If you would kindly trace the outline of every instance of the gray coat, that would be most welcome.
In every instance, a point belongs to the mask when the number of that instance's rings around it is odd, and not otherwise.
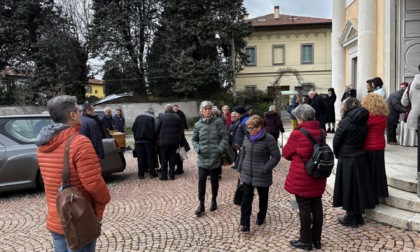
[[[217,118],[212,115],[212,117],[207,119],[202,117],[194,126],[194,131],[192,137],[192,144],[197,154],[197,164],[198,168],[215,169],[221,167],[222,163],[220,155],[226,148],[228,144],[228,136],[226,128],[220,118]]]
[[[245,138],[241,151],[241,155],[238,170],[240,173],[240,178],[243,183],[257,187],[268,187],[272,185],[272,171],[280,160],[281,156],[278,146],[273,136],[267,134],[264,129],[263,135],[253,143],[251,141],[248,134]]]

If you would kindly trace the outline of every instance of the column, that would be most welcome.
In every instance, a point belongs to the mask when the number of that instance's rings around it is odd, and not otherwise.
[[[332,86],[335,91],[337,96],[337,100],[335,104],[335,112],[337,119],[341,118],[340,113],[341,98],[345,90],[346,86],[345,73],[345,48],[340,44],[339,40],[345,26],[345,15],[346,5],[345,0],[333,0],[333,6],[332,19],[333,19],[331,39],[331,53],[332,67],[331,65],[332,73]]]
[[[357,95],[358,99],[362,99],[367,93],[366,86],[365,87],[366,80],[376,77],[377,53],[376,43],[377,35],[377,24],[376,20],[379,13],[377,13],[377,1],[375,0],[373,1],[359,1],[358,28],[358,56],[357,91]]]

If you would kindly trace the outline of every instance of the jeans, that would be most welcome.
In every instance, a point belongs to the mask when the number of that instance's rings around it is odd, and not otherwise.
[[[240,222],[242,226],[250,226],[250,218],[252,211],[252,206],[254,195],[254,186],[243,183],[243,197],[241,205],[241,218]],[[256,187],[259,197],[259,211],[257,215],[257,219],[264,221],[266,217],[268,206],[269,187]]]
[[[53,232],[51,232],[53,239],[54,251],[57,252],[77,252],[73,250],[67,247],[67,243],[64,235]],[[91,242],[82,248],[76,251],[79,252],[94,252],[96,247],[96,238],[95,240]]]

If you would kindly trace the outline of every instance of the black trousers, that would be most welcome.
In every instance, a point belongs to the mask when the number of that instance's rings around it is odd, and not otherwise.
[[[138,171],[138,175],[143,177],[145,172],[147,169],[150,173],[150,175],[156,175],[155,166],[156,153],[155,144],[153,143],[136,143],[136,147],[135,148],[137,153]]]
[[[210,174],[211,181],[212,195],[212,199],[216,199],[218,194],[219,182],[218,176],[219,174],[219,169],[211,169],[211,170],[204,168],[199,168],[199,174],[198,189],[199,201],[203,203],[205,202],[206,184],[207,180],[207,176]]]
[[[176,151],[178,147],[179,146],[173,145],[175,146],[160,146],[161,164],[161,173],[160,177],[163,178],[168,178],[168,162],[169,164],[169,177],[174,179],[175,175],[175,171],[176,155],[177,155]]]
[[[398,124],[391,123],[387,122],[386,132],[387,136],[387,142],[397,142],[396,133],[397,126]]]
[[[300,241],[307,243],[312,243],[312,241],[320,241],[321,237],[323,221],[323,208],[322,204],[321,197],[311,198],[305,198],[295,195],[297,203],[299,208],[300,226]]]
[[[176,160],[175,164],[177,168],[176,167],[176,171],[183,171],[183,160],[181,159],[179,154],[176,154]]]
[[[243,197],[241,207],[241,221],[240,221],[242,226],[250,226],[250,218],[252,211],[252,206],[254,195],[254,186],[243,183]],[[267,212],[268,207],[268,203],[269,187],[256,187],[258,192],[259,200],[259,211],[257,215],[257,219],[261,220],[265,220]]]

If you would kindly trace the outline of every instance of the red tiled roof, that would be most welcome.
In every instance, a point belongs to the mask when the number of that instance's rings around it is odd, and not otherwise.
[[[290,15],[279,14],[279,18],[277,19],[274,18],[274,14],[270,14],[266,15],[250,19],[252,26],[255,27],[284,26],[308,25],[321,24],[332,24],[332,20],[330,19],[319,18]]]
[[[88,84],[99,85],[103,85],[103,81],[102,80],[94,79],[89,79],[88,82]]]

